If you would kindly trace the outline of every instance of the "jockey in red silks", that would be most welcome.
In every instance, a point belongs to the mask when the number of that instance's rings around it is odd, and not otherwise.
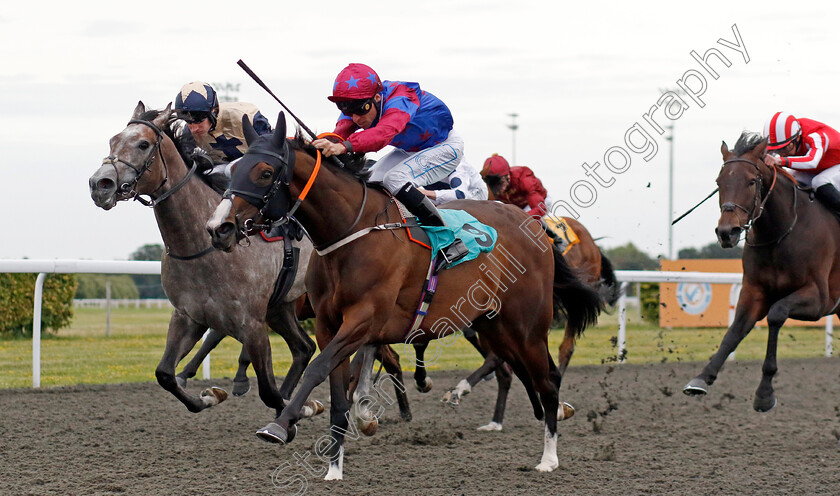
[[[345,141],[336,143],[323,138],[312,142],[326,157],[351,152],[365,153],[379,151],[389,144],[395,148],[372,166],[370,181],[381,182],[423,225],[440,226],[446,225],[433,203],[417,188],[441,181],[455,171],[463,156],[464,143],[459,134],[453,130],[453,118],[449,109],[442,101],[413,82],[382,81],[374,70],[365,64],[351,63],[339,73],[334,83],[332,95],[327,98],[336,104],[341,113],[334,132]]]
[[[799,181],[815,189],[815,196],[833,211],[840,212],[840,133],[831,127],[815,120],[802,118],[798,119],[792,115],[784,112],[777,112],[765,123],[764,134],[768,141],[767,150],[776,154],[768,153],[764,160],[767,165],[783,166],[790,169],[793,176]]]
[[[542,183],[534,174],[530,168],[522,166],[510,167],[507,160],[498,154],[494,154],[485,160],[482,175],[487,182],[496,200],[515,205],[523,209],[537,220],[541,220],[547,213],[552,203]]]

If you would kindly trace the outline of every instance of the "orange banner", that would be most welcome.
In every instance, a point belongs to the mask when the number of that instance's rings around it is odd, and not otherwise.
[[[660,327],[727,327],[734,312],[741,285],[697,283],[661,283],[660,288]],[[661,260],[660,264],[663,271],[711,272],[742,272],[741,259],[686,259],[684,260]],[[825,326],[825,318],[815,322],[788,320],[785,325],[802,326]],[[758,325],[766,326],[766,320],[761,320]],[[840,323],[835,315],[834,319],[835,325]]]

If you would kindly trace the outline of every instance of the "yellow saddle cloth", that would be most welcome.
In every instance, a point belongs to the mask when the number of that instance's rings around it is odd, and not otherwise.
[[[555,233],[560,241],[559,247],[564,255],[570,250],[572,246],[579,243],[580,241],[577,235],[574,231],[568,224],[564,218],[547,215],[543,217],[544,224]]]

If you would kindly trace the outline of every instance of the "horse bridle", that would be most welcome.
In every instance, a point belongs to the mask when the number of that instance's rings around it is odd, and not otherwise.
[[[740,226],[744,233],[744,240],[747,245],[754,247],[766,246],[778,243],[788,235],[796,225],[798,218],[796,195],[796,184],[794,180],[793,185],[794,190],[793,201],[794,218],[789,228],[776,239],[770,242],[758,243],[751,243],[747,240],[747,236],[750,230],[758,219],[763,215],[766,204],[775,187],[778,173],[778,168],[773,165],[773,179],[766,195],[762,199],[761,194],[763,183],[763,177],[759,165],[751,160],[740,158],[726,160],[722,167],[732,163],[744,162],[753,166],[758,173],[756,177],[756,191],[754,200],[752,210],[747,210],[747,208],[739,204],[732,202],[725,202],[720,206],[721,213],[734,211],[736,207],[747,214],[747,221]],[[758,210],[757,214],[754,213]]]
[[[148,207],[152,208],[169,197],[184,186],[195,172],[197,168],[197,162],[194,161],[186,176],[172,188],[156,198],[149,200],[143,199],[136,190],[136,186],[143,175],[149,170],[154,162],[157,153],[160,157],[165,171],[165,175],[160,185],[152,191],[151,195],[162,189],[168,180],[168,168],[164,156],[160,153],[163,136],[163,131],[152,123],[144,120],[132,119],[126,125],[137,124],[145,125],[154,131],[156,136],[156,141],[144,163],[139,167],[115,155],[110,155],[103,159],[102,165],[111,165],[114,169],[117,179],[118,188],[120,192],[127,193],[127,199],[133,199]],[[137,174],[131,183],[126,182],[120,185],[119,172],[116,166],[117,163],[121,163],[132,169]]]
[[[316,149],[316,163],[310,176],[294,204],[281,218],[273,220],[269,219],[269,224],[257,224],[251,219],[245,219],[241,233],[246,236],[255,230],[267,230],[273,227],[285,224],[293,220],[297,222],[293,216],[308,194],[321,167],[321,151]],[[261,203],[259,213],[261,218],[267,219],[267,210],[281,188],[288,190],[288,183],[284,179],[285,175],[281,173],[279,166],[275,171],[275,177],[269,190],[262,196],[244,190],[231,188],[225,192],[222,199],[230,199],[233,194],[252,199]],[[353,223],[338,236],[329,242],[314,247],[317,249],[327,247],[344,238],[354,229],[359,222],[364,211],[367,199],[367,188],[363,180],[359,178],[363,191],[363,198],[359,210]],[[288,167],[285,157],[261,149],[252,153],[266,154],[278,159],[282,165]],[[290,154],[294,154],[295,150],[289,150]],[[292,177],[290,172],[287,177]],[[289,146],[287,142],[284,146]]]

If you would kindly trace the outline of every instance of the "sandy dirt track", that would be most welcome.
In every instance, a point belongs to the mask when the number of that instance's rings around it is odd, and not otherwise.
[[[533,418],[523,387],[515,381],[503,433],[476,432],[476,427],[489,421],[496,389],[495,381],[479,384],[457,410],[439,403],[441,394],[466,374],[456,372],[434,373],[435,388],[426,396],[409,389],[414,421],[400,422],[396,405],[388,406],[376,436],[347,441],[344,482],[325,482],[295,464],[295,454],[314,457],[313,443],[328,431],[327,416],[301,422],[298,437],[288,446],[271,445],[256,438],[253,432],[271,420],[272,412],[261,404],[255,391],[194,415],[155,383],[0,391],[0,494],[141,494],[145,495],[292,494],[306,484],[305,494],[459,495],[656,494],[840,494],[840,359],[781,360],[776,381],[778,406],[766,415],[752,411],[752,395],[761,373],[759,362],[728,363],[706,398],[684,397],[680,388],[700,370],[701,364],[673,364],[570,367],[561,390],[564,399],[577,407],[577,416],[560,424],[560,468],[549,475],[533,471],[542,451],[542,424]],[[281,482],[297,476],[295,485],[280,489],[271,480]],[[313,395],[327,403],[327,389],[322,386]],[[189,385],[193,392],[208,384],[200,380]],[[211,382],[230,390],[229,380]],[[274,471],[285,462],[292,464],[279,473]]]

